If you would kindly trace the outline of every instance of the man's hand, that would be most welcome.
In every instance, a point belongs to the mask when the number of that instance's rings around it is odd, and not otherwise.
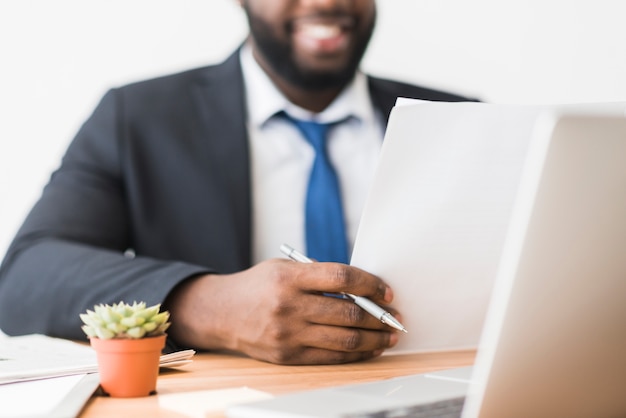
[[[368,359],[377,356],[397,343],[398,337],[396,332],[367,313],[349,300],[326,296],[321,294],[346,292],[367,297],[383,307],[393,300],[392,290],[380,279],[355,267],[336,263],[314,263],[308,264],[273,258],[247,270],[229,275],[205,275],[190,279],[177,287],[168,298],[165,304],[170,312],[172,324],[168,332],[179,343],[200,349],[231,350],[240,352],[261,360],[283,364],[328,364],[349,362]],[[395,316],[397,312],[390,307],[385,308]]]

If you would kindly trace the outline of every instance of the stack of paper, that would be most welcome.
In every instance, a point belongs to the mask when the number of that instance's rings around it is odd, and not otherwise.
[[[95,351],[89,346],[80,344],[70,341],[35,334],[15,337],[0,337],[0,384],[12,383],[22,381],[79,374],[93,373],[97,372],[97,363]],[[161,356],[160,367],[177,367],[191,362],[195,351],[190,349]]]

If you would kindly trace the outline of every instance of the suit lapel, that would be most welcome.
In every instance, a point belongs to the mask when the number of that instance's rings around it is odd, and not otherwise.
[[[193,94],[201,123],[198,133],[206,151],[208,175],[217,190],[217,199],[223,199],[220,203],[211,202],[211,207],[218,207],[217,217],[227,221],[227,225],[221,225],[220,230],[225,231],[224,235],[228,235],[228,231],[232,231],[231,236],[224,236],[210,241],[220,241],[226,248],[217,249],[217,253],[229,258],[231,254],[237,254],[237,258],[226,263],[232,266],[233,271],[249,267],[251,262],[251,201],[248,136],[246,124],[246,108],[244,98],[243,78],[239,58],[238,50],[223,63],[207,70],[194,88]]]
[[[372,101],[375,109],[381,113],[383,117],[383,121],[386,127],[392,109],[395,105],[397,97],[396,95],[390,93],[374,78],[368,76],[368,85]]]

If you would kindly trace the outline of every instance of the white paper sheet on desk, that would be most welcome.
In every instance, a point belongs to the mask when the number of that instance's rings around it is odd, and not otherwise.
[[[99,378],[97,374],[77,374],[66,376],[27,381],[16,383],[0,385],[0,418],[63,418],[78,417],[82,409],[99,385]]]
[[[395,107],[392,112],[375,178],[361,220],[352,257],[351,264],[378,275],[391,284],[395,294],[394,305],[401,313],[409,334],[403,334],[398,345],[389,352],[424,351],[469,348],[477,346],[517,189],[535,123],[542,111],[541,107],[494,105],[479,103],[437,103],[420,101]]]
[[[272,398],[271,394],[245,387],[223,389],[194,391],[159,395],[158,399],[160,407],[174,411],[187,417],[196,418],[208,418],[214,416],[222,416],[223,411],[228,407],[235,404],[262,400]]]

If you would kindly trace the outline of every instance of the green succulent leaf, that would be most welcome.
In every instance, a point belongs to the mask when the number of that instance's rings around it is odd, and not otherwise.
[[[81,328],[89,338],[97,336],[95,330],[91,326],[85,325],[81,327]]]
[[[168,321],[169,317],[169,312],[165,311],[152,317],[151,321],[156,323],[160,325],[163,324]]]
[[[105,328],[99,327],[101,328],[95,328],[95,333],[98,338],[103,339],[110,339],[114,338],[116,334],[112,331]]]
[[[142,328],[148,333],[149,333],[157,329],[158,326],[159,325],[154,322],[148,322],[144,324],[143,324]]]
[[[160,304],[158,304],[151,307],[147,308],[141,310],[136,313],[136,316],[139,316],[145,319],[148,319],[153,317],[158,314],[160,308]]]
[[[168,322],[165,323],[160,325],[159,326],[156,330],[155,329],[154,335],[160,335],[164,334],[171,324]]]
[[[122,324],[115,322],[113,322],[106,325],[106,328],[111,331],[118,335],[124,333],[129,328]]]
[[[103,311],[102,309],[101,317],[104,322],[109,323],[119,323],[122,318],[123,317],[109,306],[105,306],[107,307]]]
[[[120,323],[125,326],[129,328],[135,327],[143,325],[144,322],[145,324],[145,319],[141,317],[127,317],[121,319]]]
[[[146,335],[146,331],[140,326],[132,328],[125,332],[132,338],[138,339],[143,337]]]

